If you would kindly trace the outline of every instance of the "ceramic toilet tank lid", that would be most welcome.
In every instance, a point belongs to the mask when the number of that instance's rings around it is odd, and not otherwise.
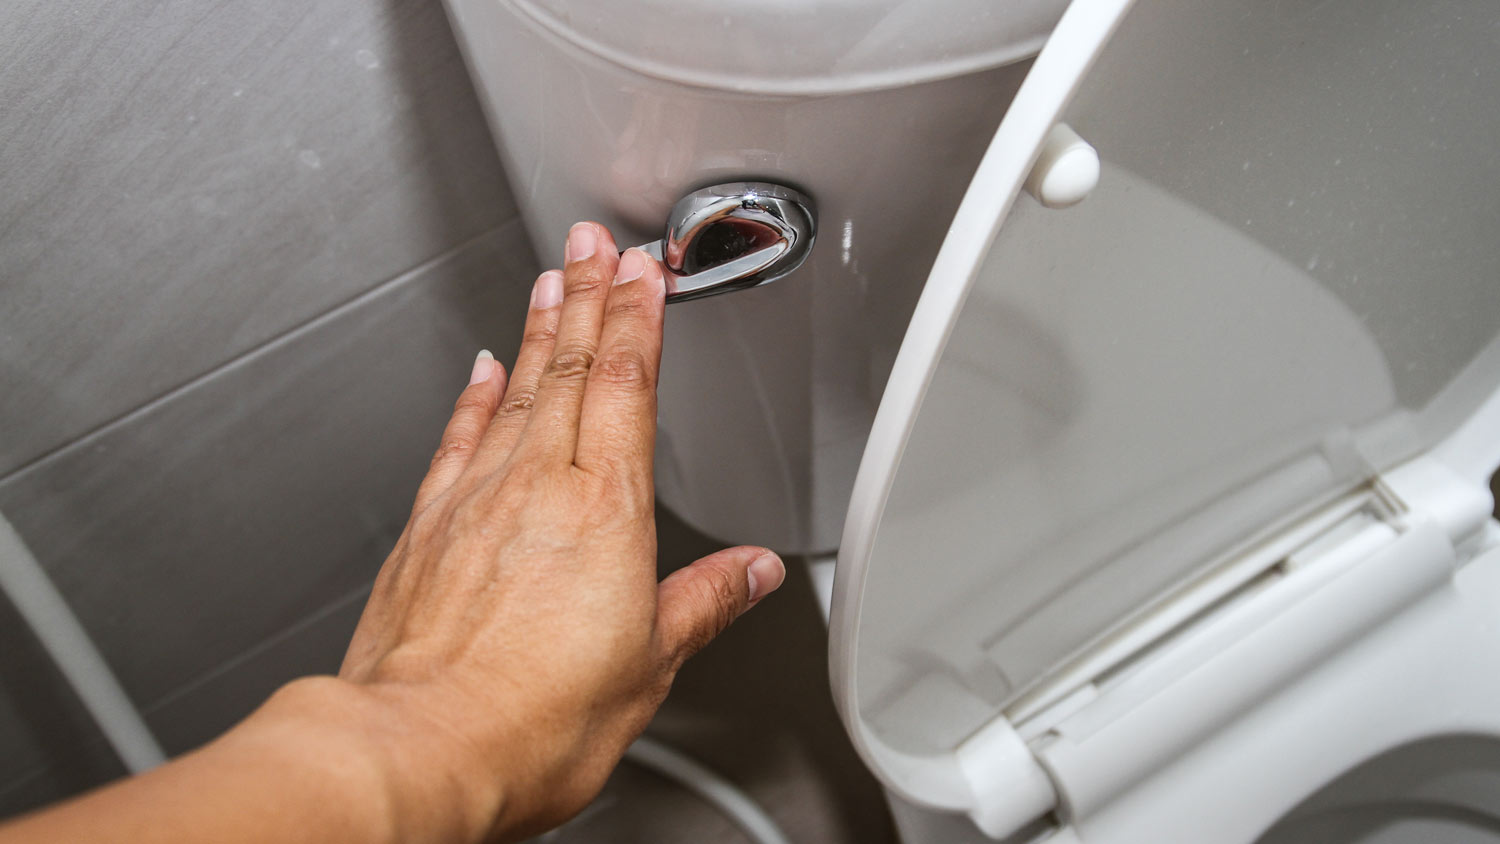
[[[1478,436],[1474,419],[1500,419],[1500,237],[1492,233],[1500,165],[1492,150],[1500,109],[1482,90],[1446,84],[1457,73],[1500,74],[1500,56],[1466,27],[1435,27],[1414,10],[1372,22],[1356,0],[1309,7],[1292,27],[1251,0],[1193,5],[1141,0],[1107,41],[1108,19],[1126,3],[1098,0],[1070,8],[1023,86],[965,199],[927,284],[884,397],[851,503],[835,587],[831,658],[836,700],[866,758],[897,788],[920,759],[943,757],[1168,595],[1416,456],[1430,452],[1479,490],[1500,459],[1500,436]],[[1099,151],[1099,185],[1080,205],[1055,211],[1018,192],[1036,148],[1059,117]],[[1477,4],[1465,13],[1493,22],[1496,13]]]
[[[645,74],[696,86],[766,94],[823,94],[909,85],[1006,64],[1035,54],[1066,6],[1065,0],[1018,0],[1002,3],[985,0],[770,0],[763,2],[684,2],[680,0],[500,0],[509,3],[548,32],[602,58]]]

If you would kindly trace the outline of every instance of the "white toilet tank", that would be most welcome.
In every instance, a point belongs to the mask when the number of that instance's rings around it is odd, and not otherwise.
[[[660,397],[657,485],[660,500],[695,527],[722,540],[762,543],[792,553],[835,549],[864,441],[912,308],[964,188],[1030,63],[1065,6],[1064,0],[1022,0],[1001,5],[985,0],[769,0],[755,4],[669,0],[446,0],[542,265],[559,265],[565,232],[576,219],[596,219],[610,227],[622,245],[659,240],[669,208],[684,194],[704,185],[745,179],[783,183],[811,195],[818,207],[817,242],[806,264],[788,277],[764,287],[673,305],[669,311]]]

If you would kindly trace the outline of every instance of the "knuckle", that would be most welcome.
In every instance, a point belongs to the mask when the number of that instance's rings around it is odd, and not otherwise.
[[[555,379],[570,380],[582,378],[588,375],[594,363],[594,351],[582,346],[572,346],[554,353],[546,368],[545,374]]]
[[[715,566],[705,571],[699,582],[698,602],[703,623],[696,626],[689,632],[679,652],[679,658],[684,659],[700,651],[728,627],[738,615],[738,602],[732,573]]]
[[[607,316],[613,318],[622,317],[631,320],[652,315],[657,311],[657,303],[642,296],[628,295],[612,297],[607,309]]]
[[[461,437],[449,437],[442,441],[435,452],[431,463],[435,466],[466,459],[474,452],[475,445],[472,441]]]
[[[711,592],[712,611],[711,616],[715,623],[713,634],[716,635],[729,626],[738,614],[739,608],[738,593],[739,589],[736,583],[736,575],[720,567],[712,567],[710,579],[713,585]]]
[[[535,404],[536,392],[534,388],[521,388],[507,394],[498,409],[498,413],[502,415],[513,415],[530,411]]]
[[[540,325],[531,325],[524,330],[522,341],[523,345],[547,343],[552,341],[556,336],[556,324],[547,320]]]
[[[612,285],[612,279],[607,275],[602,267],[594,264],[588,263],[573,268],[568,272],[565,280],[566,296],[570,298],[574,297],[596,295]]]
[[[632,348],[625,348],[615,350],[599,358],[594,365],[594,377],[603,382],[629,387],[643,388],[650,383],[650,373],[644,357],[640,352]]]

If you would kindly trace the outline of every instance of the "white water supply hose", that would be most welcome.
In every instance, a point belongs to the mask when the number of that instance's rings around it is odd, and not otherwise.
[[[47,652],[130,773],[139,773],[163,763],[167,756],[77,618],[11,524],[0,513],[0,587]],[[718,808],[758,844],[791,844],[773,820],[741,790],[707,767],[660,743],[642,736],[628,748],[626,758],[682,785]]]
[[[164,762],[165,754],[79,621],[10,523],[0,514],[0,587],[61,672],[128,770],[136,774]]]
[[[674,781],[698,795],[718,809],[746,833],[756,844],[791,844],[789,840],[771,817],[740,789],[709,768],[683,754],[652,739],[643,736],[637,739],[627,750],[625,758]]]

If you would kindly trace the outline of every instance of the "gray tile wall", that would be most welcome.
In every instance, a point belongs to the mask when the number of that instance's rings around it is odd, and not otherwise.
[[[335,668],[374,572],[403,523],[416,481],[479,347],[509,356],[535,269],[489,136],[439,0],[270,0],[249,4],[204,4],[187,0],[22,0],[0,6],[0,506],[60,587],[170,751],[189,749],[220,732],[288,677]],[[114,776],[121,768],[9,606],[0,601],[0,817]]]
[[[254,3],[205,4],[194,0],[11,0],[0,7],[0,267],[6,316],[0,336],[0,395],[5,396],[0,473],[12,470],[312,317],[514,217],[503,176],[438,0],[260,0]]]

